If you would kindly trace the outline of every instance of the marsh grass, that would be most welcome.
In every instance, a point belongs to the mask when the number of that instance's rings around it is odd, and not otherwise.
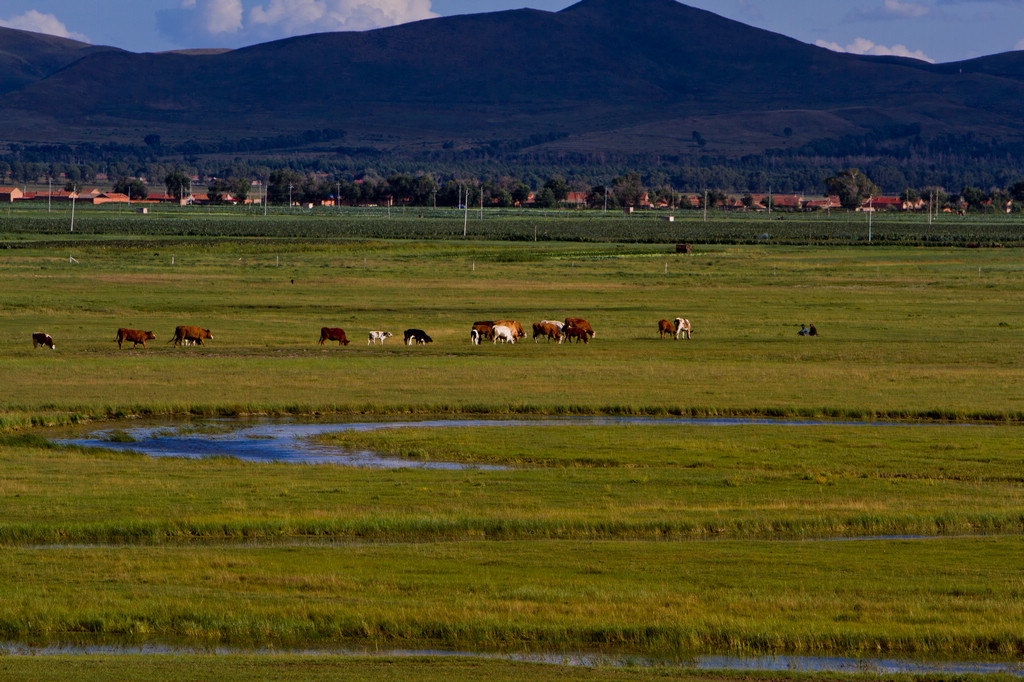
[[[19,642],[104,637],[119,642],[308,646],[390,645],[657,653],[708,651],[1020,656],[1022,530],[1019,432],[1024,415],[1023,267],[1015,250],[700,245],[690,257],[659,244],[574,242],[444,241],[431,223],[431,240],[388,241],[393,226],[350,240],[325,221],[312,227],[290,216],[254,237],[214,238],[213,233],[249,235],[253,224],[154,215],[152,234],[123,236],[135,223],[103,225],[71,239],[55,222],[0,223],[10,249],[0,250],[0,377],[0,632]],[[509,471],[388,471],[246,463],[224,458],[180,462],[98,449],[58,448],[34,435],[35,428],[114,419],[116,429],[152,416],[212,417],[262,414],[359,416],[588,414],[794,417],[936,422],[927,426],[816,426],[781,432],[764,427],[599,427],[382,433],[338,439],[343,447],[376,447],[402,456],[504,464]],[[582,314],[599,332],[590,345],[469,346],[469,325],[501,314],[524,322]],[[429,347],[366,346],[366,330],[422,327],[436,339]],[[173,348],[166,342],[177,324],[199,324],[215,334],[202,348]],[[692,341],[658,340],[656,320],[680,315],[694,321]],[[123,325],[157,332],[147,349],[117,351],[113,333]],[[321,347],[315,343],[322,325],[345,327],[352,345]],[[804,542],[795,539],[910,534],[942,539]],[[58,350],[32,349],[29,334],[40,329],[53,334]],[[814,322],[823,335],[812,340],[796,337],[798,325]]]
[[[1021,534],[1024,530],[1019,426],[732,425],[728,426],[646,424],[630,426],[574,425],[385,430],[359,433],[343,432],[323,438],[340,449],[369,449],[417,459],[495,464],[513,468],[502,470],[372,470],[324,465],[260,464],[219,457],[193,461],[73,447],[56,448],[37,436],[8,436],[2,441],[5,477],[0,483],[0,543],[12,546],[59,543],[172,544],[251,541],[286,542],[307,539],[346,541],[425,541],[484,538],[616,539],[805,538],[893,535]]]
[[[1016,626],[1024,617],[1018,572],[1024,549],[1019,538],[888,542],[760,543],[476,542],[289,548],[11,548],[0,557],[0,583],[6,593],[16,584],[18,598],[0,603],[0,634],[10,640],[58,641],[76,636],[157,639],[191,645],[257,647],[327,646],[348,643],[356,646],[445,649],[617,651],[669,656],[685,652],[785,652],[821,655],[838,652],[893,655],[924,654],[965,657],[1018,656],[1024,651],[1024,639]],[[30,622],[18,614],[34,613]]]

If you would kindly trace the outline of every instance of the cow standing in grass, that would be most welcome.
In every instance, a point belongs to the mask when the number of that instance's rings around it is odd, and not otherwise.
[[[404,332],[404,339],[405,345],[424,344],[430,343],[434,340],[424,331],[419,329],[406,329]]]
[[[587,333],[588,337],[592,338],[596,336],[595,332],[588,321],[583,318],[566,318],[564,322],[565,326],[563,329],[570,327],[574,327],[582,330]]]
[[[519,322],[514,320],[498,320],[493,323],[496,328],[499,325],[508,327],[514,335],[516,339],[523,338],[526,336],[525,332]]]
[[[40,346],[46,346],[51,349],[55,349],[55,345],[52,338],[49,334],[42,332],[35,332],[32,334],[33,348],[36,348]]]
[[[181,345],[185,346],[192,345],[203,345],[203,339],[213,339],[210,330],[195,326],[181,325],[175,328],[174,336],[169,342],[177,346]]]
[[[493,339],[492,343],[496,344],[499,340],[503,343],[509,343],[514,344],[517,338],[514,331],[509,327],[505,325],[495,325],[493,328]]]
[[[325,341],[338,341],[339,345],[343,345],[347,346],[349,343],[344,330],[340,328],[336,328],[322,327],[319,342],[320,345],[324,345]]]
[[[145,349],[146,347],[146,340],[155,340],[157,336],[151,331],[147,331],[124,328],[119,328],[115,339],[120,350],[124,341],[129,341],[133,343],[133,351],[140,342]]]
[[[476,331],[480,338],[493,339],[493,333],[494,321],[478,321],[473,323],[472,331]]]
[[[546,337],[550,340],[555,340],[560,344],[562,341],[562,334],[561,329],[553,324],[546,322],[533,323],[533,339],[536,344],[539,337]]]
[[[575,340],[577,344],[581,341],[585,344],[589,342],[591,336],[584,328],[573,326],[567,326],[564,330],[564,336],[569,341]]]
[[[681,334],[687,339],[691,339],[691,324],[689,320],[677,316],[674,321],[675,339],[678,340]]]

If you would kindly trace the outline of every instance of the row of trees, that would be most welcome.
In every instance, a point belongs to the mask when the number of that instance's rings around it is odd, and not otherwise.
[[[193,188],[192,175],[180,166],[166,172],[162,176],[167,193],[178,200],[196,191],[205,192],[214,202],[227,200],[244,201],[250,196],[254,183],[271,204],[340,203],[345,205],[396,204],[419,206],[474,206],[481,205],[507,207],[525,204],[533,193],[536,206],[550,208],[562,206],[572,197],[571,204],[610,209],[643,204],[643,200],[673,208],[713,208],[729,198],[723,189],[707,189],[696,194],[680,192],[656,176],[647,176],[663,183],[658,186],[649,186],[642,175],[634,172],[615,177],[610,183],[588,186],[559,177],[548,178],[534,190],[526,181],[508,176],[486,180],[453,178],[442,181],[427,173],[396,173],[384,178],[369,174],[357,179],[333,178],[323,173],[303,172],[290,168],[267,169],[265,185],[227,165],[224,170],[227,175],[210,178],[202,188]],[[899,195],[904,202],[913,202],[923,199],[936,209],[948,207],[958,210],[989,211],[1001,210],[1010,203],[1024,204],[1024,179],[1004,187],[985,190],[967,185],[957,193],[949,193],[939,186],[907,187]],[[840,204],[849,210],[862,206],[868,199],[882,195],[880,188],[861,169],[849,168],[823,180],[824,190],[839,197]],[[150,191],[145,182],[135,177],[124,176],[114,184],[114,190],[136,199],[145,199]],[[67,178],[65,189],[81,189],[82,175]],[[756,208],[749,192],[740,201],[749,208]],[[767,206],[765,198],[759,205]]]
[[[965,186],[957,193],[947,193],[942,187],[936,186],[923,187],[918,189],[907,187],[900,193],[900,200],[906,203],[913,203],[923,200],[936,209],[948,208],[963,211],[995,212],[1005,210],[1006,206],[1015,203],[1024,205],[1024,179],[1005,187],[995,188],[986,191],[974,186]],[[849,168],[826,180],[825,184],[829,192],[838,196],[843,208],[854,209],[861,206],[871,197],[877,197],[882,193],[878,186],[857,168]]]

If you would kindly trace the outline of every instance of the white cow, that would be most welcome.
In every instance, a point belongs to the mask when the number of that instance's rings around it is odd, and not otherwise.
[[[392,333],[385,331],[370,331],[368,338],[368,345],[375,345],[378,340],[380,341],[381,345],[383,345],[386,338],[392,337]]]
[[[691,339],[691,325],[688,319],[677,317],[674,321],[674,337],[677,341],[682,333],[686,339]]]
[[[497,325],[492,328],[493,336],[493,343],[497,343],[499,339],[504,343],[509,343],[514,344],[516,340],[516,335],[509,326],[502,325]]]
[[[559,332],[564,332],[564,322],[558,321],[546,320],[542,320],[539,324],[549,324],[553,325],[558,328]]]

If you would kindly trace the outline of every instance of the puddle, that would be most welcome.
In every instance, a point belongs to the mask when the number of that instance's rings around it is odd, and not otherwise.
[[[1024,677],[1024,664],[1017,662],[951,662],[888,658],[820,657],[781,655],[740,657],[717,655],[684,656],[677,659],[659,659],[628,655],[620,656],[574,652],[530,653],[511,654],[459,651],[428,650],[310,649],[237,650],[224,647],[196,648],[149,644],[135,646],[127,645],[52,645],[32,646],[18,643],[0,642],[0,655],[21,656],[101,656],[196,655],[229,656],[233,654],[317,657],[430,658],[468,658],[536,663],[589,668],[627,668],[723,670],[740,671],[779,671],[889,674],[905,673],[922,674],[999,674]]]
[[[834,422],[802,420],[621,417],[571,417],[532,419],[442,419],[413,421],[308,423],[285,419],[242,420],[217,419],[127,427],[123,425],[90,431],[81,436],[54,439],[56,443],[138,452],[155,457],[199,458],[221,456],[256,462],[281,462],[297,464],[334,464],[353,467],[500,470],[504,467],[433,461],[425,462],[389,457],[367,450],[348,450],[316,442],[313,437],[326,433],[403,428],[505,427],[539,425],[602,425],[681,424],[728,426],[744,425],[811,426],[836,424],[867,426],[898,426],[894,424],[858,422]]]

